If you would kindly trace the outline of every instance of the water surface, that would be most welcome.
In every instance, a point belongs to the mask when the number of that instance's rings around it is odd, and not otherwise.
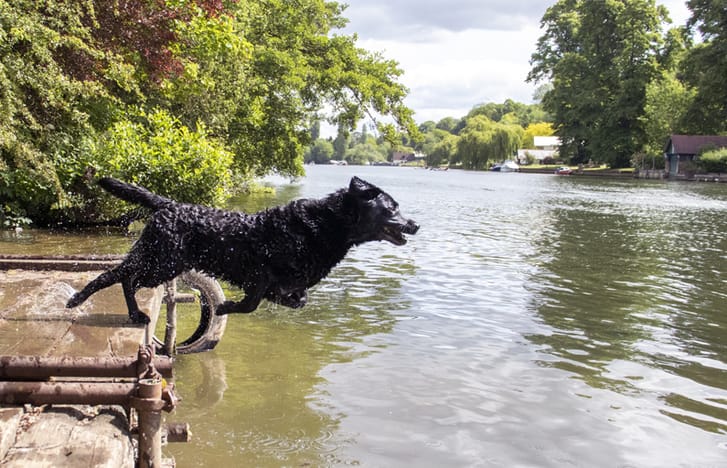
[[[301,197],[319,197],[346,185],[353,174],[381,186],[399,201],[404,214],[419,221],[422,228],[403,248],[376,242],[358,247],[310,293],[308,306],[296,311],[264,303],[254,314],[231,316],[223,340],[214,352],[178,358],[176,366],[177,386],[184,400],[172,419],[192,423],[193,442],[166,447],[179,466],[304,466],[661,467],[727,467],[727,237],[727,185],[600,179],[540,175],[425,171],[420,169],[314,166],[299,182],[276,181],[277,194],[235,199],[237,209],[255,210]],[[50,253],[123,252],[133,239],[115,233],[64,235],[31,231],[0,236],[0,252]]]

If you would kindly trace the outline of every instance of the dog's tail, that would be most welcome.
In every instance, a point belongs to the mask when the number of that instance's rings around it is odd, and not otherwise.
[[[105,177],[98,180],[98,184],[107,191],[113,195],[128,202],[134,203],[155,210],[157,210],[174,202],[170,199],[164,197],[153,193],[144,188],[134,185],[125,183],[109,177]]]

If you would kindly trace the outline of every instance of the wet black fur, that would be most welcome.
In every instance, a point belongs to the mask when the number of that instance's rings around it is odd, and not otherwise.
[[[201,271],[242,288],[246,297],[240,302],[227,301],[218,308],[217,314],[253,312],[263,298],[291,308],[303,307],[307,299],[307,289],[319,282],[346,254],[351,247],[368,241],[385,240],[400,245],[406,242],[402,233],[415,234],[419,227],[414,221],[405,219],[398,213],[398,205],[391,197],[376,186],[354,177],[349,186],[321,199],[302,199],[254,214],[220,210],[198,205],[183,204],[155,194],[143,188],[109,178],[99,179],[99,185],[121,199],[153,209],[153,215],[125,259],[119,266],[100,275],[68,301],[67,308],[78,306],[96,291],[121,282],[131,321],[147,324],[149,318],[140,311],[135,299],[135,292],[142,287],[155,287],[188,270]]]

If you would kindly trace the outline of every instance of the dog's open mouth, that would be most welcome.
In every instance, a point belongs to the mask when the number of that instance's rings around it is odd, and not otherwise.
[[[406,224],[402,225],[398,224],[385,225],[382,230],[382,239],[390,242],[395,245],[401,246],[407,243],[407,240],[404,234],[416,234],[419,228],[417,224],[410,219]]]
[[[402,233],[400,227],[396,226],[387,226],[383,228],[383,236],[384,240],[388,241],[396,245],[403,245],[407,243],[407,240]]]

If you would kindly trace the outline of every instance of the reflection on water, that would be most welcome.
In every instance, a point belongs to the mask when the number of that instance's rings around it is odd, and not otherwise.
[[[19,233],[9,230],[0,230],[0,254],[66,255],[83,254],[112,254],[126,253],[134,239],[125,235],[121,230],[113,228],[100,228],[69,232],[26,229]]]
[[[541,364],[568,370],[594,387],[605,388],[622,393],[648,393],[665,404],[661,412],[677,420],[716,433],[727,433],[725,341],[725,272],[727,268],[724,200],[703,198],[700,193],[667,193],[661,183],[655,187],[620,188],[614,200],[611,187],[579,187],[579,191],[553,197],[548,232],[535,242],[547,256],[533,283],[534,309],[549,329],[547,333],[527,336],[532,342],[543,346],[547,354]]]
[[[410,274],[410,268],[383,262],[381,271],[368,275],[353,259],[337,271],[336,279],[315,290],[311,295],[308,306],[300,312],[269,304],[251,315],[231,316],[223,342],[215,351],[201,355],[179,356],[176,368],[179,389],[185,400],[178,417],[193,422],[193,432],[204,436],[195,443],[173,448],[179,466],[206,466],[217,461],[226,466],[233,460],[240,466],[318,466],[343,462],[336,453],[337,443],[332,440],[338,428],[338,415],[327,413],[324,405],[315,396],[325,394],[325,381],[319,374],[326,364],[349,363],[372,352],[360,342],[367,336],[391,333],[395,321],[389,312],[405,307],[405,302],[397,306],[395,298],[400,276]]]
[[[727,458],[727,322],[724,312],[727,290],[727,184],[677,184],[658,181],[605,180],[538,175],[424,171],[412,169],[315,166],[303,180],[278,186],[278,192],[234,199],[233,206],[252,212],[296,197],[320,197],[348,184],[354,173],[382,187],[399,201],[403,213],[423,226],[405,247],[374,243],[356,248],[325,280],[311,290],[307,307],[296,311],[266,303],[254,314],[231,316],[222,342],[214,352],[178,358],[176,366],[177,385],[184,400],[172,419],[191,422],[194,440],[166,448],[181,466],[428,466],[605,467],[723,467]],[[126,251],[133,239],[115,232],[64,234],[25,230],[18,239],[13,232],[0,235],[0,253],[114,253]],[[194,330],[194,313],[190,311],[182,325]],[[242,294],[228,287],[228,297]]]

